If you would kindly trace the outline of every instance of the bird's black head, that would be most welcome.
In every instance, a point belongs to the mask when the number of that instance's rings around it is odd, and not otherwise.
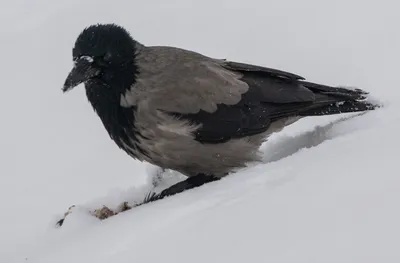
[[[95,82],[113,89],[122,93],[132,85],[135,81],[135,77],[137,70],[135,63],[135,56],[137,45],[138,44],[125,29],[114,24],[97,24],[84,29],[77,38],[73,51],[74,67],[66,79],[63,90],[65,92],[80,84],[95,80]]]

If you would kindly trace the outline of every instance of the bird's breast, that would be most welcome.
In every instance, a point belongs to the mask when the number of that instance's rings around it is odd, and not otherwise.
[[[192,124],[187,121],[154,109],[139,106],[135,114],[135,126],[138,133],[142,135],[138,137],[138,145],[146,154],[143,159],[160,167],[177,170],[189,176],[201,173],[213,174],[217,176],[223,176],[233,168],[243,166],[246,162],[258,160],[258,156],[257,149],[262,140],[261,137],[253,138],[233,139],[223,143],[206,144],[200,142],[195,139],[195,132],[201,126]]]

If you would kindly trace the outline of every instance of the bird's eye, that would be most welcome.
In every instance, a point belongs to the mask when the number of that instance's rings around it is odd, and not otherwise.
[[[104,61],[109,62],[110,62],[112,58],[112,54],[109,52],[107,52],[103,57]]]
[[[94,59],[92,57],[88,56],[80,56],[79,59],[88,61],[89,63],[93,63]]]

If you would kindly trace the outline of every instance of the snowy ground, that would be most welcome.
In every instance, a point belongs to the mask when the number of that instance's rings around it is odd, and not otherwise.
[[[378,2],[358,0],[320,1],[314,0],[294,1],[216,1],[212,0],[192,1],[99,1],[1,0],[0,17],[1,59],[0,136],[0,262],[119,262],[325,262],[400,262],[400,213],[398,209],[400,198],[400,178],[398,170],[400,139],[400,95],[398,77],[400,53],[399,6],[395,1],[382,0]],[[294,72],[314,81],[334,85],[354,85],[369,91],[386,105],[383,109],[340,122],[341,116],[306,119],[273,136],[264,146],[265,164],[249,167],[221,181],[154,203],[124,213],[104,221],[99,221],[87,215],[85,209],[102,204],[115,204],[123,199],[139,196],[146,181],[146,165],[132,160],[117,148],[108,137],[99,120],[87,102],[82,88],[66,95],[62,94],[61,87],[71,66],[71,48],[79,32],[86,26],[98,22],[116,22],[126,27],[137,40],[149,45],[173,45],[196,50],[211,56],[264,65]],[[54,228],[54,223],[71,204],[80,205],[61,229]]]

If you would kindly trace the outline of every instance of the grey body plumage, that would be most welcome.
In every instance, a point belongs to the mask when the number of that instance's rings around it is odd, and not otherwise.
[[[141,138],[138,142],[148,155],[137,154],[137,158],[159,166],[179,171],[188,176],[193,176],[202,173],[211,174],[218,177],[222,177],[235,168],[242,167],[249,162],[259,161],[261,156],[258,149],[270,131],[260,134],[243,138],[238,138],[217,144],[204,144],[194,139],[194,134],[200,125],[171,116],[167,112],[177,112],[185,114],[195,114],[202,110],[209,113],[216,112],[218,104],[235,105],[241,100],[241,95],[248,91],[249,87],[246,83],[240,80],[241,74],[228,70],[221,66],[225,61],[209,58],[194,52],[171,47],[147,47],[141,46],[136,57],[136,61],[140,72],[135,84],[121,96],[121,106],[126,107],[134,106],[137,110],[135,116],[136,124],[145,138]]]
[[[205,174],[219,178],[249,163],[262,160],[259,148],[272,132],[276,132],[303,117],[372,110],[377,106],[368,102],[364,91],[333,87],[307,82],[300,76],[284,71],[212,58],[192,51],[167,46],[146,46],[132,39],[127,30],[115,25],[94,25],[84,30],[77,39],[73,52],[76,65],[68,77],[64,86],[65,92],[84,81],[88,98],[101,119],[110,136],[120,148],[136,159],[154,164],[163,168],[176,170],[190,177]]]

